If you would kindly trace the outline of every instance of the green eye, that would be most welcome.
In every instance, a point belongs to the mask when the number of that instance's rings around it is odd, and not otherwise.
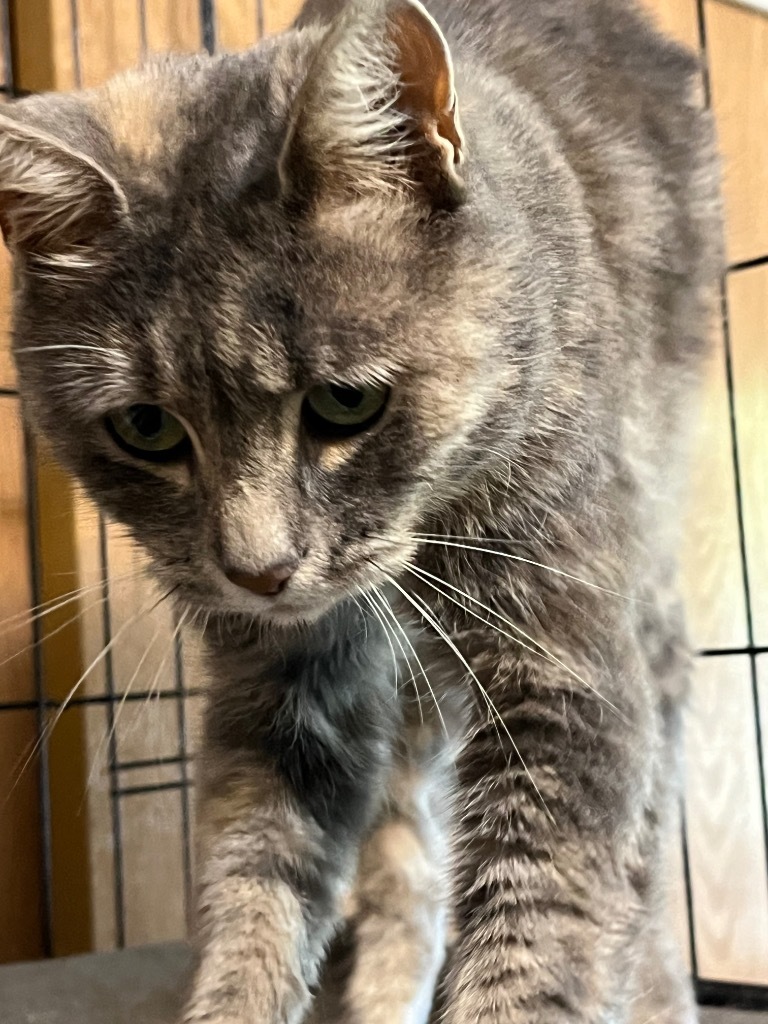
[[[159,406],[147,404],[136,404],[107,416],[105,423],[108,431],[119,447],[138,458],[157,462],[178,460],[184,456],[189,449],[190,440],[185,428],[176,418]]]
[[[390,391],[386,386],[366,386],[356,387],[345,385],[329,384],[315,387],[309,391],[305,399],[303,412],[305,425],[313,435],[330,440],[353,436],[370,428],[379,420],[386,406]]]

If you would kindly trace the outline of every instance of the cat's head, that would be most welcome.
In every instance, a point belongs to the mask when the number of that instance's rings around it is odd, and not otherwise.
[[[468,489],[495,436],[490,422],[513,384],[513,370],[499,355],[494,311],[503,278],[494,278],[493,237],[475,199],[485,186],[460,125],[451,56],[440,30],[421,6],[408,0],[353,2],[333,24],[291,31],[244,55],[163,59],[88,93],[27,99],[0,116],[0,222],[15,259],[15,353],[22,393],[33,420],[97,502],[128,529],[151,555],[162,584],[195,606],[286,622],[313,617],[342,598],[399,570],[430,514]]]

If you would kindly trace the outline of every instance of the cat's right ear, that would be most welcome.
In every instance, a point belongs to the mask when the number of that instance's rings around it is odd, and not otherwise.
[[[312,31],[332,18],[298,95],[279,164],[279,173],[284,195],[306,199],[319,194],[344,195],[401,192],[433,208],[455,208],[465,200],[465,186],[461,171],[465,150],[454,83],[454,68],[449,46],[438,25],[419,0],[329,0],[310,0],[297,23]]]
[[[44,266],[92,266],[98,262],[98,242],[101,237],[128,217],[127,199],[117,182],[91,158],[33,125],[27,124],[14,112],[13,116],[0,115],[0,228],[10,250]],[[23,117],[23,103],[18,112]]]

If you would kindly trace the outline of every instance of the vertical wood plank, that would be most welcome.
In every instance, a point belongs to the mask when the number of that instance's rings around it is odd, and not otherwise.
[[[32,711],[13,711],[0,709],[0,846],[0,888],[3,895],[0,901],[0,964],[22,960],[38,959],[44,955],[43,940],[41,931],[42,911],[40,840],[40,823],[38,811],[37,768],[33,763],[16,784],[20,766],[26,759],[36,736],[36,714]]]
[[[218,48],[222,51],[237,51],[251,46],[258,41],[259,25],[259,0],[227,0],[216,7]]]
[[[707,367],[691,452],[692,456],[681,555],[682,584],[691,642],[696,649],[739,647],[747,642],[746,611],[741,566],[735,482],[734,478],[724,342],[722,328],[718,327]]]
[[[12,269],[10,256],[7,249],[0,240],[0,388],[14,388],[16,383],[16,375],[11,354],[11,338],[10,334],[12,293],[11,278]]]
[[[124,796],[121,801],[125,832],[124,858],[126,891],[126,938],[129,945],[178,939],[186,933],[183,878],[182,846],[183,836],[179,791],[170,790],[156,793]]]
[[[17,86],[30,92],[72,89],[76,83],[76,57],[73,39],[72,10],[70,0],[10,0],[11,4],[16,77]]]
[[[149,52],[162,52],[169,51],[182,52],[199,50],[202,45],[201,30],[199,14],[199,0],[149,0],[145,3],[147,44]]]
[[[35,744],[37,720],[35,711],[0,710],[0,894],[0,962],[35,958],[44,954],[41,926],[41,833],[38,809],[39,761],[34,759],[20,772]],[[25,614],[31,602],[23,436],[17,399],[3,396],[0,400],[0,435],[3,439],[2,466],[0,472],[0,703],[34,700],[35,696],[30,645],[33,639],[29,618]]]
[[[82,796],[87,803],[89,826],[88,832],[92,918],[92,948],[96,951],[113,950],[117,943],[115,892],[115,843],[112,829],[111,808],[111,782],[109,774],[103,770],[105,742],[109,726],[106,706],[101,705],[87,706],[84,712],[86,723],[86,747],[89,770],[87,793]]]
[[[31,700],[35,698],[31,649],[33,637],[29,615],[25,615],[31,605],[30,570],[28,555],[28,536],[24,441],[21,424],[19,400],[11,397],[0,397],[0,436],[3,440],[2,467],[0,474],[0,703],[12,700]]]
[[[741,477],[743,514],[755,642],[759,645],[768,644],[768,266],[762,266],[729,274],[728,282],[729,314],[735,398],[735,407]]]
[[[88,87],[99,85],[117,72],[132,67],[140,61],[142,46],[138,0],[78,0],[79,20],[79,51],[82,85]]]
[[[699,659],[687,718],[686,741],[687,774],[686,801],[699,974],[705,978],[756,984],[768,984],[768,890],[766,856],[763,840],[754,713],[748,656],[739,655]]]
[[[67,955],[88,951],[92,945],[92,935],[88,813],[84,798],[88,773],[84,714],[81,707],[71,707],[58,719],[49,740],[51,826],[52,842],[54,954]],[[39,510],[37,542],[40,566],[40,596],[42,601],[57,601],[78,585],[72,486],[67,476],[40,445],[34,469]],[[51,611],[45,617],[42,644],[45,694],[49,698],[63,703],[80,690],[84,669],[79,618],[81,605],[79,600]]]
[[[272,34],[282,31],[290,26],[297,16],[303,5],[303,0],[263,0],[264,22],[265,34]]]
[[[698,21],[696,0],[643,0],[644,6],[649,10],[660,29],[674,38],[693,49],[698,49],[699,42],[698,35]]]
[[[725,186],[728,250],[730,262],[744,261],[768,254],[768,203],[764,198],[768,193],[768,33],[768,16],[716,0],[706,0],[705,6],[712,101],[717,120],[725,167]]]

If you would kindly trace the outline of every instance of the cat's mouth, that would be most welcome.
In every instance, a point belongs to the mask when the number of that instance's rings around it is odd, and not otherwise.
[[[260,592],[266,589],[261,580],[254,585],[243,586],[243,579],[232,580],[231,576],[226,576],[220,583],[220,589],[227,610],[263,623],[284,627],[305,623],[311,623],[322,617],[349,594],[347,586],[312,586],[305,581],[289,578],[274,585],[268,593]]]
[[[226,603],[227,609],[255,620],[282,626],[286,626],[304,622],[311,622],[320,617],[333,606],[339,598],[331,599],[288,592],[272,597],[267,597],[245,593],[228,593]]]
[[[387,583],[410,558],[416,545],[413,538],[368,538],[364,545],[344,552],[345,557],[335,560],[319,554],[314,558],[306,550],[290,564],[275,564],[267,568],[249,568],[247,564],[227,570],[217,560],[208,563],[201,573],[185,573],[180,581],[175,563],[163,563],[164,574],[180,599],[200,615],[222,615],[283,628],[317,621],[341,603],[351,599],[365,600],[365,595]]]

